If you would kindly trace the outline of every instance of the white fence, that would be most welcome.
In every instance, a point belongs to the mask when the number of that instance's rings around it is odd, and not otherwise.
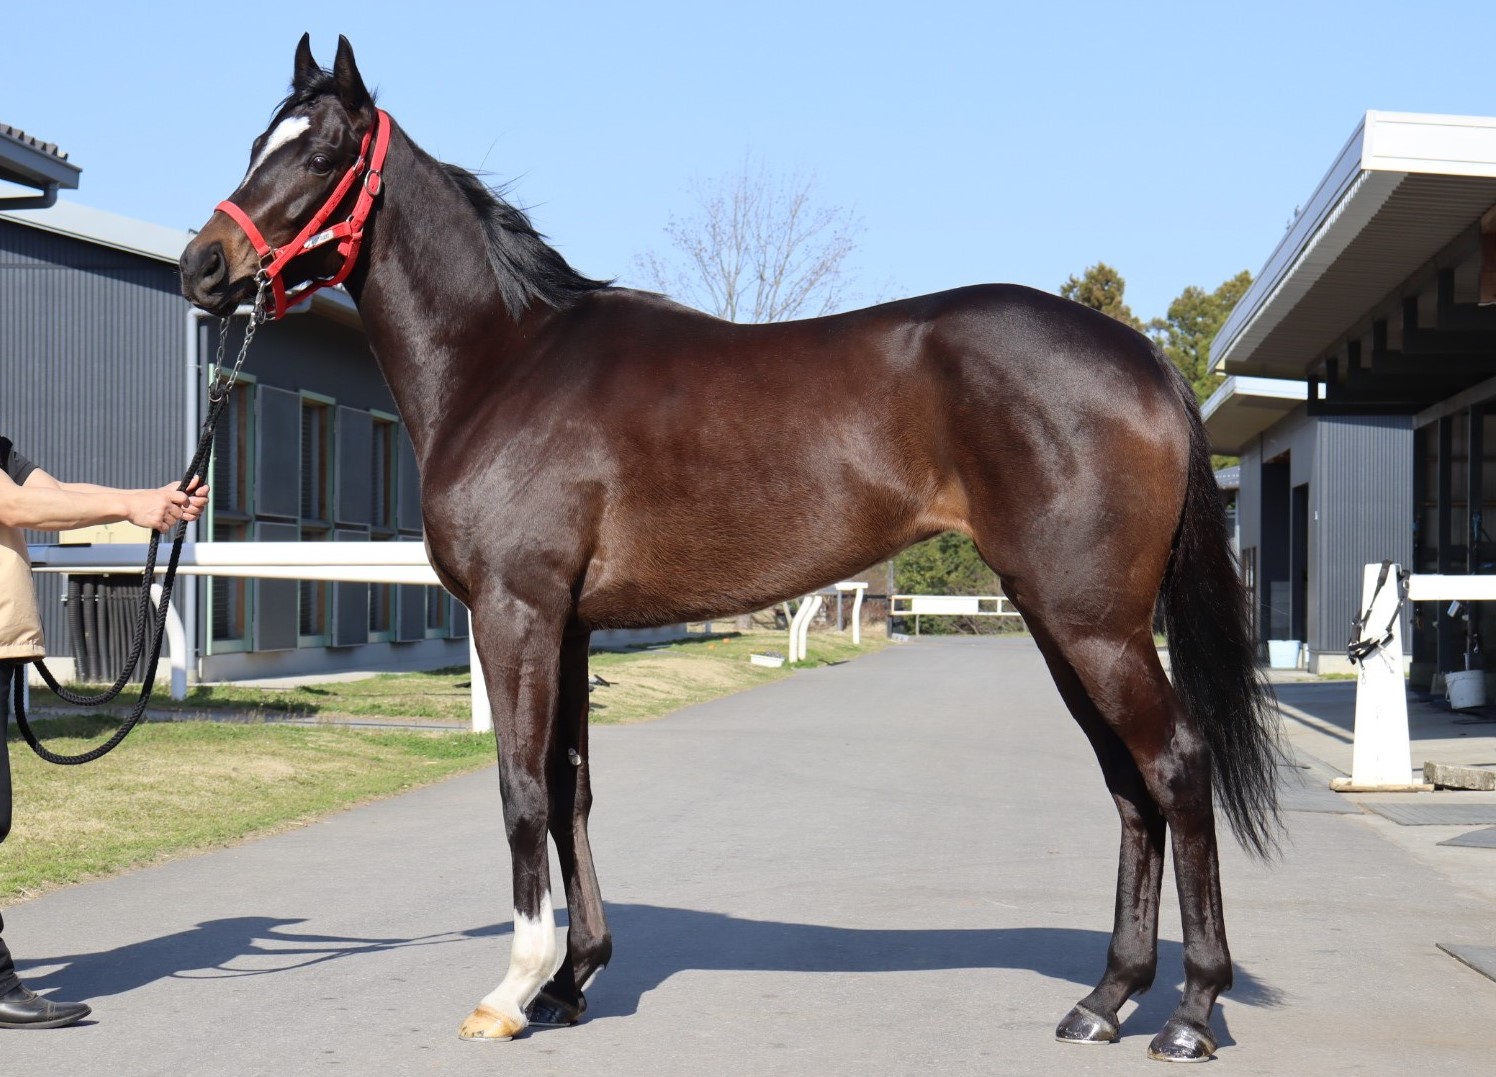
[[[915,617],[915,634],[919,635],[921,615],[936,615],[974,617],[1021,617],[1006,596],[977,596],[911,595],[891,595],[890,606],[890,617]]]
[[[427,585],[441,585],[427,557],[424,542],[354,542],[325,543],[277,542],[185,542],[178,566],[178,575],[260,578]],[[140,574],[149,549],[145,544],[106,544],[86,546],[33,545],[29,549],[33,571],[71,574]],[[167,629],[172,699],[185,699],[189,645],[178,608],[168,611]],[[473,731],[492,730],[491,711],[471,630],[469,636],[472,724]],[[164,543],[158,553],[156,574],[164,574],[170,551]]]
[[[286,579],[397,584],[440,585],[422,542],[338,542],[330,543],[274,542],[184,542],[178,565],[178,575]],[[28,547],[33,571],[74,575],[101,574],[139,575],[143,569],[149,546],[123,543],[79,546],[35,545]],[[866,582],[844,582],[804,598],[789,627],[789,661],[804,659],[809,625],[826,596],[853,592],[852,627],[854,644],[860,644],[860,613]],[[190,645],[179,608],[168,610],[166,627],[171,699],[185,699]],[[492,730],[492,714],[470,626],[469,635],[472,727],[475,732]],[[158,552],[156,574],[164,574],[170,554],[165,542]],[[152,589],[159,604],[159,588]]]

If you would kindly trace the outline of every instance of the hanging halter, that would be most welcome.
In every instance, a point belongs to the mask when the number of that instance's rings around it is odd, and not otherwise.
[[[384,110],[376,110],[375,121],[363,138],[357,159],[319,210],[290,242],[280,248],[271,247],[246,213],[232,201],[224,200],[215,207],[236,221],[249,239],[261,261],[258,276],[269,284],[274,301],[266,316],[270,320],[278,320],[293,306],[320,289],[340,285],[349,274],[357,260],[367,219],[382,188],[382,171],[390,138],[391,122]],[[288,294],[282,276],[289,262],[334,240],[344,261],[333,276],[307,281]],[[361,175],[363,182],[353,209],[346,220],[324,229],[327,220],[342,202]]]

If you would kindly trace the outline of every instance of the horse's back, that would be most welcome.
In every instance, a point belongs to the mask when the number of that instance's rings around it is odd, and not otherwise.
[[[595,364],[585,402],[596,458],[609,461],[592,562],[581,603],[583,615],[597,623],[707,616],[758,607],[824,585],[942,530],[974,531],[984,518],[1012,530],[1014,518],[1052,511],[1066,484],[1101,498],[1119,455],[1162,454],[1168,466],[1148,469],[1171,475],[1184,459],[1168,440],[1181,432],[1179,402],[1147,339],[1106,317],[1052,295],[1015,285],[982,285],[894,302],[830,317],[766,325],[734,325],[640,292],[594,297],[593,323],[565,362]],[[1160,480],[1160,503],[1171,501],[1177,481]]]

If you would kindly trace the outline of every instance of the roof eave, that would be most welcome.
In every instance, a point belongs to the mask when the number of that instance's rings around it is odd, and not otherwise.
[[[1496,118],[1368,111],[1314,192],[1308,207],[1295,221],[1215,339],[1210,352],[1210,369],[1220,373],[1290,373],[1256,353],[1256,347],[1294,308],[1409,175],[1496,178]]]
[[[1237,456],[1256,437],[1303,405],[1307,398],[1306,382],[1272,378],[1229,376],[1202,406],[1202,416],[1213,452]]]
[[[0,136],[0,178],[34,188],[45,189],[50,186],[72,190],[78,187],[82,169],[56,154],[36,149],[8,136]]]
[[[1252,285],[1234,308],[1211,345],[1209,360],[1211,370],[1217,373],[1228,373],[1226,365],[1244,330],[1260,316],[1313,239],[1316,233],[1361,173],[1366,122],[1364,116],[1313,193],[1307,206],[1298,215],[1255,278]]]

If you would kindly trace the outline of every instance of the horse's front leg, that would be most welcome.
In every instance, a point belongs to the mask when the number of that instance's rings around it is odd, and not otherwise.
[[[502,982],[480,1002],[459,1029],[463,1039],[510,1039],[528,1025],[526,1010],[557,969],[559,958],[550,886],[547,838],[556,729],[558,671],[564,614],[547,614],[531,603],[507,597],[474,605],[472,631],[484,672],[497,736],[504,817],[512,864],[514,911],[510,965]]]
[[[558,733],[552,752],[550,825],[567,896],[568,922],[566,956],[555,975],[534,1000],[527,1012],[531,1022],[538,1025],[564,1025],[576,1023],[587,1009],[583,992],[611,958],[612,945],[591,853],[587,827],[592,801],[588,744],[588,661],[590,633],[578,628],[567,632],[561,649],[558,702]]]

